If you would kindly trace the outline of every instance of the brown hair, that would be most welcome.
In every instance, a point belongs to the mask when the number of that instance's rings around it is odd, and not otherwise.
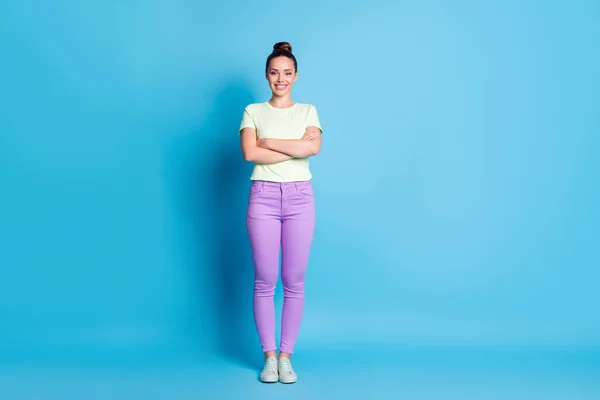
[[[292,47],[290,43],[286,42],[278,42],[273,46],[273,50],[271,54],[267,57],[265,72],[268,72],[269,65],[272,59],[282,56],[286,57],[290,59],[294,62],[295,71],[297,71],[297,61],[295,57],[292,53]]]

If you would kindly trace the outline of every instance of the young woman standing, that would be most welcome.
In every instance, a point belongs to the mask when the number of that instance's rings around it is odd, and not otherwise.
[[[252,174],[246,221],[254,266],[254,317],[259,337],[265,357],[265,366],[259,378],[264,382],[294,383],[298,379],[290,361],[300,326],[304,307],[304,281],[315,224],[315,206],[308,158],[319,153],[322,132],[316,108],[310,104],[295,103],[291,97],[292,87],[298,76],[297,63],[290,44],[286,42],[278,42],[266,61],[266,77],[273,95],[268,102],[250,104],[245,108],[240,128],[242,152],[246,160],[255,164]],[[284,297],[281,326],[280,355],[276,357],[274,295],[278,275],[280,249],[282,261],[281,268]]]

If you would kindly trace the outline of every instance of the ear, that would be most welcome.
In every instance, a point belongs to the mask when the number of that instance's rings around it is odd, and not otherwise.
[[[297,80],[298,76],[298,70],[297,72],[296,70],[295,75],[293,82],[295,82]]]

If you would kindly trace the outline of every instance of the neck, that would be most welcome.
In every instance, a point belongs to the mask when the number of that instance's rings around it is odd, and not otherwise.
[[[292,97],[288,95],[284,97],[272,96],[269,102],[273,107],[278,108],[285,108],[290,107],[294,105],[294,103],[291,98]]]

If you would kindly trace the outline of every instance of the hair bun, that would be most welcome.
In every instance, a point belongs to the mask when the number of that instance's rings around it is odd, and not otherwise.
[[[292,47],[290,43],[286,42],[279,42],[275,44],[273,48],[273,51],[283,50],[292,53]]]

